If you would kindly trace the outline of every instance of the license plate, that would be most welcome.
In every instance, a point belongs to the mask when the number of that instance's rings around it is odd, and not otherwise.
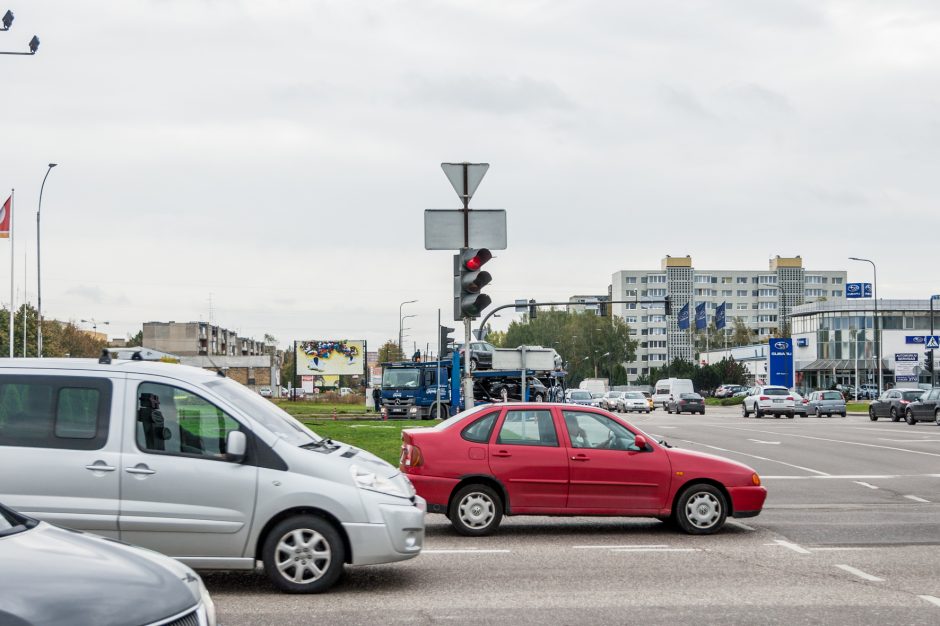
[[[776,399],[772,401],[775,403],[781,403],[785,402],[781,399]]]

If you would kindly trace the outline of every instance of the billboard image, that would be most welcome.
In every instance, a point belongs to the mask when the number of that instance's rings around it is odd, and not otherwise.
[[[364,371],[365,357],[365,342],[361,340],[309,340],[296,343],[297,375],[318,375],[322,376],[337,375],[362,375]]]

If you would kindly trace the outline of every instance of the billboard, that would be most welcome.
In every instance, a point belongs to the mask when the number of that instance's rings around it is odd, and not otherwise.
[[[872,283],[846,283],[846,298],[852,299],[853,298],[872,298]]]
[[[789,388],[793,388],[794,372],[793,349],[792,339],[788,338],[773,338],[769,340],[769,376],[771,385],[779,385]]]
[[[920,365],[920,358],[918,353],[895,353],[895,382],[917,382]]]
[[[317,375],[321,376],[342,375],[362,375],[365,370],[365,340],[305,340],[296,343],[297,375]]]

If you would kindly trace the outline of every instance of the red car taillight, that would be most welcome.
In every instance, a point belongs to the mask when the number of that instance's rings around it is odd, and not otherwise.
[[[418,447],[411,444],[403,444],[400,460],[400,464],[405,467],[420,467],[423,463],[423,458],[420,450]]]
[[[759,399],[759,401],[764,401],[769,400],[771,399],[767,396],[760,396]]]
[[[791,396],[788,396],[786,399],[787,400],[792,401],[795,399]]]
[[[683,405],[687,403],[687,401],[685,400],[680,400],[679,403],[681,405]]]

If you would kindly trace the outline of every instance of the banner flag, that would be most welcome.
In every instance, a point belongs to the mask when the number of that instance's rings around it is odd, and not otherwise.
[[[704,330],[707,326],[705,306],[706,304],[704,301],[695,306],[695,324],[696,330]]]
[[[689,312],[689,302],[680,309],[678,317],[678,329],[683,330],[688,329],[690,325]]]

